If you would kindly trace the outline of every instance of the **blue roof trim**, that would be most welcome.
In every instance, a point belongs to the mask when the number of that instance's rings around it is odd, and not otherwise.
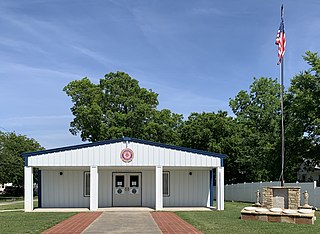
[[[24,166],[28,166],[28,157],[25,157],[24,160]]]
[[[122,138],[109,140],[96,142],[77,145],[64,147],[45,150],[32,152],[24,153],[21,155],[24,157],[28,157],[38,155],[53,153],[72,150],[85,148],[116,143],[120,142],[127,141],[144,144],[147,145],[156,146],[164,148],[182,151],[199,154],[215,157],[222,158],[228,157],[226,155],[212,152],[194,149],[178,146],[171,145],[160,143],[149,141],[134,138],[124,137]]]

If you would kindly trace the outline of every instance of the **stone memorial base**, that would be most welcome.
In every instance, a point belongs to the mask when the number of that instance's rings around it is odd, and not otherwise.
[[[268,222],[280,222],[300,224],[313,224],[316,219],[315,212],[312,207],[308,205],[308,196],[307,191],[304,193],[305,197],[305,204],[302,206],[300,206],[300,187],[285,187],[274,186],[270,187],[264,187],[263,189],[262,204],[260,204],[259,199],[259,189],[257,192],[257,202],[253,206],[249,207],[245,207],[241,212],[241,220],[256,220]]]
[[[265,211],[259,211],[259,207],[258,209],[245,210],[247,209],[245,207],[241,212],[241,219],[244,220],[255,220],[269,222],[282,222],[286,223],[303,224],[313,224],[316,219],[315,212],[314,210],[310,210],[310,213],[299,213],[299,210],[287,210],[290,212],[286,213],[283,213],[287,211],[285,210],[284,210],[280,212],[272,212],[266,208]]]

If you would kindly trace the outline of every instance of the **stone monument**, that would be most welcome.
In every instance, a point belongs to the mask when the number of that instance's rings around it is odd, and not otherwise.
[[[291,187],[272,186],[268,187],[263,187],[262,200],[262,206],[260,203],[260,192],[258,189],[256,192],[256,203],[250,207],[246,207],[241,210],[241,220],[256,220],[270,222],[280,222],[302,224],[314,224],[316,217],[315,212],[312,208],[308,203],[309,195],[306,190],[303,194],[303,206],[300,206],[300,187]]]
[[[272,186],[268,187],[264,187],[263,189],[262,206],[269,209],[273,208],[292,209],[297,209],[300,205],[300,187],[285,187],[275,186]]]
[[[256,192],[256,201],[255,206],[260,207],[261,206],[260,201],[260,192],[258,189]]]
[[[309,195],[307,191],[307,190],[303,193],[304,197],[303,195],[304,199],[304,202],[303,207],[306,208],[310,208],[311,206],[307,203],[309,203],[308,199],[309,201]]]

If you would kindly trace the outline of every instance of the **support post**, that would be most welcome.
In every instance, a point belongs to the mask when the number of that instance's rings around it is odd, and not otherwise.
[[[216,205],[217,210],[224,210],[224,167],[217,167],[216,170]]]
[[[25,212],[29,212],[33,211],[33,168],[28,166],[25,166],[24,169],[24,206]]]
[[[96,166],[91,166],[90,169],[90,211],[96,211],[98,208],[98,167]]]
[[[163,209],[163,167],[161,166],[156,166],[155,177],[156,181],[156,193],[155,206],[155,210],[159,210]]]

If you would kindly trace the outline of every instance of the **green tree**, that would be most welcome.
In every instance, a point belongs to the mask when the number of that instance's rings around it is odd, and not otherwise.
[[[18,135],[13,132],[0,132],[0,183],[13,183],[13,185],[22,188],[24,183],[24,172],[23,174],[24,166],[24,162],[21,156],[22,152],[28,152],[40,150],[44,149],[38,142],[33,139],[28,138],[22,135]]]
[[[134,137],[149,140],[154,140],[167,143],[176,143],[178,138],[175,133],[175,129],[182,120],[182,116],[172,113],[168,110],[158,111],[156,108],[158,104],[158,95],[152,91],[140,87],[138,81],[132,78],[127,74],[123,72],[119,72],[113,73],[111,72],[101,79],[99,84],[94,84],[87,78],[70,82],[63,90],[70,96],[74,105],[71,110],[75,117],[71,124],[70,132],[76,136],[80,132],[82,140],[95,141],[117,138],[124,136]]]
[[[239,152],[238,146],[241,145],[242,138],[239,138],[236,133],[241,132],[238,125],[236,125],[234,119],[228,115],[226,111],[219,111],[216,113],[213,112],[209,113],[192,113],[184,123],[180,126],[179,131],[181,138],[181,145],[186,147],[225,154],[228,155],[225,164],[225,179],[227,183],[238,182],[244,180],[242,171],[241,170],[238,158]]]
[[[254,78],[254,82],[250,86],[250,91],[240,91],[233,100],[231,98],[229,104],[236,116],[236,119],[238,126],[243,131],[237,133],[239,138],[245,140],[239,141],[242,145],[238,145],[238,159],[240,167],[244,170],[243,173],[247,180],[278,180],[280,175],[281,166],[280,151],[280,142],[280,87],[274,79],[261,77],[263,78],[258,79]]]
[[[159,110],[154,111],[149,121],[144,125],[143,130],[142,138],[152,141],[159,142],[167,144],[180,145],[180,136],[178,132],[179,127],[183,123],[182,118],[183,118],[181,114],[176,114],[167,109]]]
[[[292,79],[287,98],[287,108],[288,120],[290,124],[287,130],[291,136],[295,136],[294,140],[291,144],[292,148],[291,155],[300,160],[301,163],[304,160],[311,163],[310,167],[314,167],[316,164],[320,165],[320,97],[320,59],[317,53],[308,51],[304,57],[303,55],[304,60],[310,65],[310,69],[301,72]]]
[[[232,123],[232,118],[227,116],[227,112],[221,111],[217,113],[212,112],[210,113],[191,113],[187,120],[183,124],[179,129],[179,132],[181,136],[181,144],[186,147],[202,150],[220,153],[223,153],[223,143],[226,137],[230,136],[230,126]]]

